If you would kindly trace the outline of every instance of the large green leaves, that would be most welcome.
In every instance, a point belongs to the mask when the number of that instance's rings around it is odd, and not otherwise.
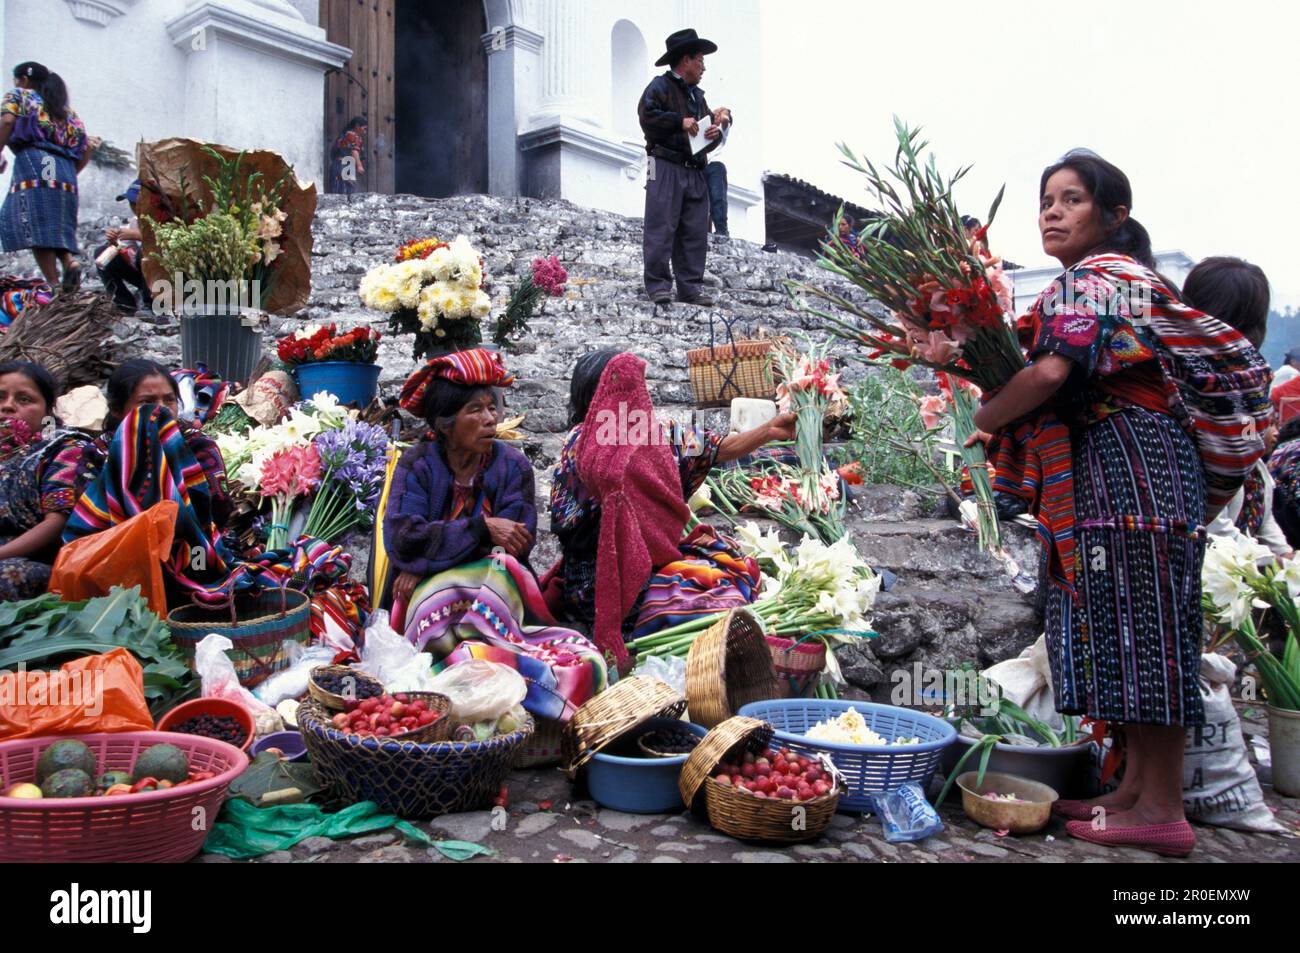
[[[50,593],[31,600],[0,604],[0,669],[9,669],[22,664],[31,669],[52,668],[71,658],[103,653],[117,647],[127,648],[138,658],[144,670],[144,691],[155,712],[172,704],[193,687],[192,675],[179,651],[171,641],[165,623],[149,609],[137,586],[129,590],[114,586],[108,595],[80,602],[63,602]]]

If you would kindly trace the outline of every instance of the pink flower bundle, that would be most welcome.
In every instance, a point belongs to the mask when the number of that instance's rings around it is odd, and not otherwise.
[[[549,296],[556,297],[562,295],[568,278],[568,274],[555,255],[544,258],[535,258],[532,264],[532,284]]]
[[[310,494],[318,485],[321,475],[321,459],[313,443],[278,451],[263,463],[260,485],[263,496],[281,496],[289,499]]]

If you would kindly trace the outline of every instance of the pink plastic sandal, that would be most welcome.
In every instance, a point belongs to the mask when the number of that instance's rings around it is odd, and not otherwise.
[[[1053,813],[1068,820],[1089,821],[1093,820],[1093,806],[1084,801],[1064,799],[1058,799],[1052,806]]]
[[[1191,826],[1185,821],[1175,823],[1123,828],[1093,829],[1091,821],[1071,820],[1066,825],[1067,832],[1075,838],[1104,846],[1120,846],[1133,847],[1172,857],[1187,857],[1195,847],[1196,836]]]

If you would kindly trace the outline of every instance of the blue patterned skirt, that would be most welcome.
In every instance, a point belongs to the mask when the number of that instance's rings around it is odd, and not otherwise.
[[[1176,726],[1202,725],[1204,718],[1198,680],[1203,639],[1201,571],[1205,550],[1206,492],[1196,445],[1172,417],[1130,407],[1072,435],[1075,505],[1077,598],[1054,586],[1049,596],[1046,617],[1047,642],[1058,711],[1116,722]]]
[[[76,234],[78,212],[77,165],[65,153],[29,146],[15,154],[10,189],[0,210],[0,244],[6,252],[28,249],[49,248],[66,250],[75,254],[79,252]]]

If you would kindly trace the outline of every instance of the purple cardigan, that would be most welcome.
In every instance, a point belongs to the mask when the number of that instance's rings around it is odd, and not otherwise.
[[[436,441],[424,441],[405,452],[394,471],[383,525],[385,545],[392,563],[399,569],[425,577],[489,555],[493,545],[483,516],[446,520],[441,518],[451,503],[453,476]],[[483,478],[483,489],[491,505],[491,515],[524,524],[533,537],[536,532],[535,474],[524,453],[497,440]]]

